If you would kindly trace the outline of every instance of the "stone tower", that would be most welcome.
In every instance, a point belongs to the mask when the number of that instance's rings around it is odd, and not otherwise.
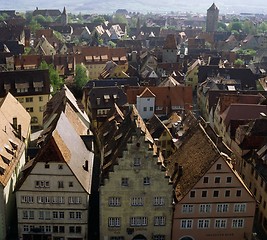
[[[65,6],[61,15],[61,24],[66,25],[68,24],[68,17],[66,11],[66,9]]]
[[[206,27],[206,32],[215,32],[217,29],[219,13],[219,10],[215,4],[214,2],[208,10],[207,10]]]

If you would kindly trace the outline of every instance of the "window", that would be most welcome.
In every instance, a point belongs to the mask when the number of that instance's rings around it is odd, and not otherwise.
[[[58,181],[58,188],[64,188],[64,182],[62,181]]]
[[[208,183],[209,179],[209,177],[204,177],[203,179],[203,183]]]
[[[216,211],[219,212],[228,212],[229,205],[227,204],[217,204],[217,208]]]
[[[73,187],[73,182],[69,182],[69,187]]]
[[[21,196],[21,203],[34,203],[34,197],[32,196]]]
[[[69,226],[69,233],[81,233],[82,228],[80,227],[82,226]]]
[[[33,98],[31,97],[26,97],[26,102],[33,102]]]
[[[190,197],[193,198],[195,197],[195,191],[190,191]]]
[[[221,170],[222,166],[221,164],[217,164],[216,166],[216,170]]]
[[[49,181],[35,181],[35,187],[38,188],[49,188],[50,186]]]
[[[108,201],[108,205],[111,207],[116,207],[121,206],[121,201],[120,197],[109,197]]]
[[[38,123],[38,118],[36,116],[32,116],[34,117],[31,117],[31,123]]]
[[[244,219],[233,219],[232,222],[232,228],[243,228],[244,226]]]
[[[53,219],[64,219],[64,212],[53,211],[52,213],[53,215]]]
[[[145,177],[143,180],[143,184],[146,185],[150,185],[150,178],[149,177]]]
[[[220,177],[215,177],[215,183],[220,183]]]
[[[34,219],[34,211],[30,210],[24,210],[22,213],[22,219]]]
[[[108,220],[108,227],[120,227],[120,218],[118,217],[109,217]]]
[[[44,111],[44,107],[43,106],[39,106],[39,112],[43,112]]]
[[[153,235],[153,240],[165,240],[165,235]]]
[[[241,190],[237,190],[236,192],[236,196],[239,197],[241,196]],[[255,195],[256,195],[256,194],[255,193]]]
[[[150,111],[153,111],[153,107],[150,107]]]
[[[131,198],[131,206],[143,206],[143,198],[141,197],[135,197]]]
[[[207,197],[207,191],[205,190],[203,191],[202,192],[202,197]]]
[[[210,213],[211,211],[211,204],[200,204],[200,205],[199,209],[200,213]]]
[[[82,212],[69,212],[69,218],[72,219],[81,219],[82,217]]]
[[[226,228],[227,224],[227,220],[225,219],[215,219],[214,229],[215,228]]]
[[[153,205],[156,206],[163,206],[164,204],[164,197],[154,197],[154,200]]]
[[[143,111],[147,111],[147,107],[143,107]]]
[[[154,218],[154,226],[165,226],[166,222],[166,218],[162,216],[157,216],[155,217]]]
[[[244,203],[237,203],[235,204],[234,205],[234,212],[245,212],[246,210],[246,204]]]
[[[232,181],[232,177],[227,177],[226,181],[227,183],[231,183]]]
[[[47,163],[45,163],[45,168],[48,169],[50,168],[50,165]]]
[[[42,102],[43,100],[43,96],[39,96],[39,101]]]
[[[183,229],[191,229],[193,225],[193,220],[191,219],[182,219],[180,223],[180,228]]]
[[[205,229],[210,227],[210,220],[208,219],[199,219],[198,222],[198,228],[202,228],[201,229],[205,228]]]
[[[30,107],[26,108],[26,111],[29,112],[33,112],[33,107]]]
[[[141,164],[141,159],[139,157],[135,157],[134,160],[134,166],[140,166]]]
[[[147,218],[148,217],[131,217],[130,220],[130,226],[135,227],[143,226],[147,226],[148,223]]]
[[[219,195],[219,191],[215,190],[213,192],[213,197],[218,197]]]
[[[182,213],[192,213],[193,211],[193,205],[191,204],[183,204],[182,207]]]
[[[121,181],[121,186],[128,186],[129,182],[128,184],[128,178],[122,178]]]
[[[68,203],[71,204],[81,204],[82,203],[81,198],[82,197],[72,196],[68,198]]]
[[[226,190],[225,193],[225,197],[230,197],[230,190]]]
[[[58,167],[59,170],[62,170],[63,169],[63,165],[61,164],[59,164]]]
[[[65,231],[65,227],[63,226],[59,226],[59,231],[60,233],[64,233]]]

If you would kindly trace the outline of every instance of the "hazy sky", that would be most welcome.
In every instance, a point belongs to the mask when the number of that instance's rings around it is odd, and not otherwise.
[[[172,11],[177,12],[183,12],[188,11],[202,13],[206,13],[207,8],[214,2],[210,1],[189,0],[185,1],[175,0],[161,0],[157,1],[153,0],[60,0],[54,1],[48,0],[1,0],[1,9],[13,9],[19,11],[34,10],[36,6],[42,9],[52,9],[54,8],[62,10],[65,5],[68,12],[97,13],[111,13],[120,8],[124,8],[130,11],[137,11],[146,13],[149,12],[159,12],[163,13]],[[242,12],[261,13],[267,14],[267,4],[266,0],[217,0],[219,1],[214,1],[221,13],[238,13]]]

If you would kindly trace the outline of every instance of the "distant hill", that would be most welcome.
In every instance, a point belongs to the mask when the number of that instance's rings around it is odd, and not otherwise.
[[[129,11],[146,13],[150,12],[161,13],[174,11],[175,12],[193,12],[205,13],[209,6],[214,2],[218,7],[221,13],[238,13],[242,12],[263,13],[267,13],[267,5],[264,0],[256,0],[252,1],[246,0],[219,0],[218,2],[214,1],[203,1],[189,0],[185,1],[177,0],[162,0],[155,2],[155,0],[104,0],[100,1],[94,0],[59,0],[55,1],[39,0],[10,0],[1,2],[1,9],[14,9],[18,11],[26,11],[34,10],[37,6],[40,9],[54,9],[54,8],[62,10],[65,5],[68,12],[79,13],[112,13],[121,8],[127,9]]]

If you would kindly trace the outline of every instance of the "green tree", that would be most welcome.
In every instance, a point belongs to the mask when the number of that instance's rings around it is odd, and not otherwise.
[[[48,64],[44,61],[42,61],[39,68],[40,69],[42,70],[47,69],[49,70],[49,73],[50,83],[52,87],[53,88],[52,93],[54,93],[62,87],[63,83],[64,83],[62,78],[60,77],[58,72],[57,72],[52,64]]]
[[[33,18],[29,24],[29,27],[31,31],[31,32],[35,33],[36,31],[37,30],[42,28],[40,24],[34,19]]]
[[[88,80],[87,70],[85,66],[81,64],[77,64],[76,67],[75,71],[74,82],[75,86],[79,89],[82,89],[84,87]]]
[[[93,20],[92,18],[92,23],[94,23],[98,25],[104,24],[103,23],[107,20],[102,16],[99,16],[95,17]]]
[[[257,30],[258,28],[258,32],[260,33],[264,33],[267,32],[267,23],[265,22],[263,22],[259,24]]]
[[[231,31],[235,31],[239,32],[242,31],[242,23],[239,21],[234,21],[230,23],[228,27],[229,30]]]
[[[235,60],[234,63],[235,66],[239,67],[244,65],[244,61],[243,60],[238,58],[238,59]]]
[[[127,24],[128,22],[125,16],[123,15],[116,14],[113,16],[113,20],[111,20],[115,23],[123,23]]]

